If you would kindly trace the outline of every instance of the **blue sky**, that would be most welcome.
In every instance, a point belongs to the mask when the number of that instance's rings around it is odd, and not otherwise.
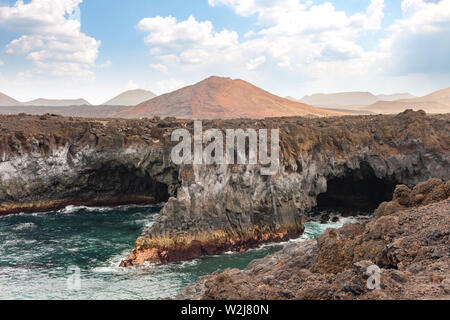
[[[93,103],[101,103],[124,90],[138,88],[148,89],[160,94],[194,83],[212,75],[241,78],[279,95],[299,97],[317,92],[364,91],[379,93],[409,92],[419,95],[450,86],[450,0],[228,0],[161,1],[149,0],[34,0],[22,1],[0,0],[0,91],[22,101],[40,97],[53,98],[84,98]]]

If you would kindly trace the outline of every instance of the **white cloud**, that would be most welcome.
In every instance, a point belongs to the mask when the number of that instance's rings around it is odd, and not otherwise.
[[[166,75],[169,73],[168,69],[165,65],[161,64],[150,64],[150,68],[151,68],[156,71],[160,73],[162,73]]]
[[[161,60],[166,67],[170,63],[186,65],[192,65],[207,64],[212,61],[217,61],[220,56],[224,56],[231,50],[237,49],[239,44],[237,33],[225,29],[219,32],[215,31],[211,22],[207,21],[199,22],[192,15],[186,20],[178,22],[176,18],[171,16],[165,17],[158,17],[142,19],[138,24],[137,28],[148,33],[145,39],[146,43],[151,46],[150,54]],[[154,64],[161,70],[160,64]]]
[[[27,58],[33,62],[35,67],[32,71],[33,73],[48,74],[60,76],[93,77],[92,69],[98,56],[98,49],[101,42],[80,32],[79,5],[83,0],[33,0],[27,3],[19,0],[12,6],[0,6],[0,26],[23,35],[10,42],[4,50],[9,54],[27,54]]]
[[[256,69],[260,66],[265,62],[266,62],[266,58],[265,56],[262,56],[258,57],[249,61],[246,66],[248,70],[252,70]]]
[[[338,9],[330,2],[318,4],[314,1],[294,0],[208,0],[210,6],[225,6],[231,8],[237,15],[256,18],[256,23],[251,30],[243,33],[241,38],[232,30],[216,30],[210,21],[198,21],[193,16],[181,22],[170,16],[143,19],[138,25],[139,30],[147,32],[145,40],[154,59],[169,67],[178,78],[191,78],[194,73],[198,77],[214,74],[220,74],[247,79],[262,86],[277,88],[297,83],[297,87],[310,87],[323,83],[337,88],[343,84],[359,90],[370,90],[364,84],[375,83],[370,79],[376,79],[382,88],[386,82],[402,80],[406,74],[418,74],[414,79],[424,79],[427,70],[449,73],[450,67],[450,41],[443,41],[450,36],[450,0],[431,1],[421,0],[404,0],[397,4],[402,7],[403,17],[399,17],[391,26],[383,27],[385,0],[370,0],[365,10],[352,14]],[[276,74],[278,81],[273,81]]]
[[[355,73],[359,72],[352,64],[362,65],[373,61],[375,53],[364,50],[358,43],[358,38],[366,32],[380,28],[383,17],[384,0],[372,0],[366,11],[350,15],[337,9],[330,3],[314,5],[312,1],[305,2],[300,0],[278,0],[274,1],[260,0],[208,0],[211,6],[221,5],[231,7],[238,15],[245,16],[257,15],[259,32],[252,30],[246,33],[240,42],[238,33],[228,30],[216,31],[210,21],[198,21],[192,16],[182,22],[171,16],[165,17],[144,18],[140,21],[137,28],[148,33],[144,40],[150,47],[150,54],[172,70],[213,74],[224,73],[249,79],[249,72],[255,72],[262,64],[267,63],[271,73],[277,72],[277,68],[283,68],[283,72],[289,71],[293,74],[302,74],[306,77],[320,76],[329,64],[332,69],[348,69]],[[361,72],[365,72],[368,67],[364,67]]]
[[[12,40],[9,44],[8,43],[5,49],[6,53],[11,54],[21,54],[29,52],[35,49],[44,47],[44,43],[42,39],[39,37],[35,37],[26,35],[22,35],[19,39]]]
[[[427,2],[423,0],[404,0],[402,3],[402,9],[405,19],[397,20],[396,23],[389,28],[396,33],[407,30],[414,32],[431,32],[444,30],[448,25],[450,21],[450,0],[442,0],[438,2]]]
[[[108,68],[112,66],[112,62],[109,60],[108,60],[103,63],[96,66],[99,68]]]
[[[331,1],[284,0],[209,0],[210,6],[226,6],[242,17],[252,17],[256,22],[241,34],[229,29],[217,29],[212,22],[199,20],[192,16],[184,20],[172,16],[143,18],[135,27],[143,33],[151,58],[151,72],[139,75],[130,75],[136,82],[130,81],[129,88],[146,88],[159,93],[168,92],[213,74],[245,79],[279,94],[297,96],[315,91],[361,90],[398,88],[408,92],[408,80],[417,92],[430,91],[439,82],[448,82],[450,75],[450,42],[446,41],[450,34],[450,0],[404,0],[397,3],[403,14],[389,26],[384,26],[384,0],[366,0],[367,7],[356,13],[349,13],[334,6]],[[61,95],[78,94],[81,84],[95,97],[99,91],[87,79],[93,79],[93,70],[110,66],[109,60],[97,65],[99,41],[81,32],[78,7],[82,0],[29,0],[17,2],[14,6],[0,5],[0,26],[19,35],[4,47],[4,53],[24,56],[34,67],[30,70],[23,70],[17,75],[24,93],[33,88],[37,95],[52,94],[51,89]],[[77,85],[63,81],[44,81],[49,74],[81,78]],[[123,89],[123,80],[116,80],[114,90],[109,83],[104,87],[112,92]],[[14,88],[11,79],[2,83],[3,87]]]
[[[174,91],[181,88],[185,86],[185,82],[183,80],[179,80],[171,78],[159,81],[155,83],[155,89],[154,89],[158,94],[162,94]]]
[[[161,94],[168,93],[186,86],[186,81],[180,80],[173,78],[168,78],[158,81],[148,81],[145,79],[134,80],[132,79],[128,80],[126,87],[126,90],[147,89],[159,95]]]
[[[381,24],[384,17],[384,11],[383,13],[384,5],[384,0],[373,0],[369,6],[366,12],[367,14],[366,28],[369,29],[379,29],[381,28]]]
[[[238,40],[238,34],[235,32],[224,30],[220,32],[214,32],[212,23],[210,21],[198,22],[192,15],[186,21],[177,22],[176,18],[169,16],[165,18],[159,16],[152,18],[145,18],[140,21],[137,26],[138,29],[150,33],[145,39],[146,44],[157,45],[161,47],[176,48],[194,47],[198,46],[216,48],[225,48],[231,46],[236,45]]]
[[[0,61],[0,66],[3,66],[4,64],[4,63],[1,59]]]
[[[245,38],[251,38],[255,36],[256,36],[256,32],[253,30],[251,30],[246,33],[244,35]]]
[[[140,87],[135,81],[131,80],[130,79],[127,83],[127,87],[126,85],[127,90],[135,90],[140,88]]]
[[[403,19],[396,20],[395,23],[388,28],[388,35],[380,42],[380,50],[386,53],[387,60],[386,64],[391,72],[397,74],[405,74],[429,72],[438,73],[449,72],[450,68],[450,43],[448,40],[450,36],[450,0],[442,0],[438,2],[429,2],[421,0],[404,0],[402,3]]]
[[[352,16],[347,16],[346,12],[336,10],[332,3],[328,2],[318,5],[314,5],[312,1],[290,0],[278,0],[274,1],[260,0],[250,0],[246,1],[238,0],[209,0],[209,3],[212,7],[221,5],[231,7],[239,15],[246,17],[257,14],[260,25],[273,27],[263,32],[280,33],[285,32],[292,34],[306,32],[318,32],[333,29],[352,28],[379,29],[384,16],[383,12],[384,4],[384,0],[372,0],[368,8],[365,13],[358,13]]]
[[[406,16],[410,16],[422,10],[426,9],[427,4],[424,1],[420,0],[403,0],[401,6],[403,12]]]

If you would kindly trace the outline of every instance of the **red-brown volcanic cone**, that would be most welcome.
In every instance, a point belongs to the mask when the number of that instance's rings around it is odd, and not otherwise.
[[[116,116],[128,118],[149,117],[159,116],[164,117],[193,118],[205,119],[210,118],[253,118],[257,119],[269,117],[300,116],[313,115],[317,116],[338,115],[339,113],[314,107],[279,97],[261,89],[243,80],[233,80],[229,78],[211,77],[198,83],[152,99],[117,113]]]

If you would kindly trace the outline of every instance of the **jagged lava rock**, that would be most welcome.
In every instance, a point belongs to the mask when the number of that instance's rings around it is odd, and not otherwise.
[[[450,200],[448,191],[445,196],[446,200],[442,200],[443,194],[438,197],[432,197],[432,203],[424,205],[418,203],[381,217],[375,217],[370,221],[353,225],[347,225],[337,230],[330,229],[316,241],[289,244],[280,252],[252,262],[245,270],[229,269],[224,272],[201,277],[198,281],[188,286],[178,295],[177,299],[215,299],[228,300],[251,299],[382,299],[450,299],[450,293]],[[378,266],[380,274],[379,289],[371,290],[367,284],[373,274],[369,271],[372,266]],[[436,185],[437,180],[431,180],[417,187],[423,191],[426,198],[434,193],[433,188],[422,188],[426,186]],[[445,184],[440,180],[439,185]]]

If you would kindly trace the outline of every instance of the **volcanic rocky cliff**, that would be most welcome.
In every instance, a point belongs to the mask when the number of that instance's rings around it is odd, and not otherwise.
[[[369,221],[343,227],[337,230],[329,229],[318,240],[289,244],[282,251],[262,259],[253,261],[245,270],[229,269],[224,272],[203,277],[187,287],[178,295],[177,299],[214,299],[229,300],[252,299],[306,299],[310,300],[335,299],[450,299],[450,198],[450,182],[444,182],[439,179],[432,179],[417,185],[412,190],[403,184],[396,187],[392,201],[383,203],[376,211],[374,217]]]
[[[158,120],[133,121],[100,119],[66,118],[54,115],[32,116],[23,114],[16,116],[0,116],[0,214],[54,210],[70,205],[109,205],[130,203],[145,204],[166,201],[169,196],[173,196],[178,182],[178,169],[170,161],[170,149],[165,143],[160,126],[176,124],[158,124]]]
[[[299,236],[303,232],[305,215],[313,207],[340,207],[352,210],[374,209],[382,201],[389,200],[397,183],[412,185],[432,177],[449,180],[450,144],[450,115],[427,116],[424,112],[407,111],[396,116],[368,116],[310,119],[298,117],[257,120],[212,120],[203,122],[204,129],[263,128],[280,129],[281,167],[274,176],[261,176],[261,165],[213,165],[209,166],[175,165],[169,157],[175,143],[170,141],[171,133],[178,128],[185,128],[192,132],[194,123],[189,120],[164,119],[144,119],[136,120],[67,118],[49,115],[37,117],[24,115],[0,117],[0,214],[54,210],[70,204],[89,205],[104,205],[130,203],[166,203],[154,225],[137,240],[135,249],[121,265],[128,266],[145,262],[164,263],[189,259],[230,250],[244,250],[265,242],[282,241]]]

